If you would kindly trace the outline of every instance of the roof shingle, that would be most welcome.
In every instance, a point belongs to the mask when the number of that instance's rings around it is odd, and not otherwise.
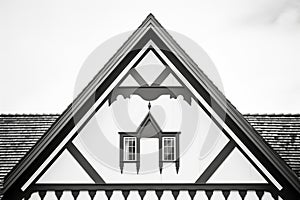
[[[264,139],[279,155],[297,175],[300,178],[300,114],[254,114],[252,115],[250,114],[243,115],[246,119]]]
[[[60,115],[44,114],[37,115],[35,114],[24,114],[26,115],[19,114],[15,115],[9,114],[0,115],[0,188],[1,188],[5,177],[12,169],[37,142],[50,127],[55,121]]]

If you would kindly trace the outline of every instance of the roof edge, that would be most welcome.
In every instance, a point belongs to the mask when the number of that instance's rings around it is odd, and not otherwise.
[[[300,113],[246,113],[241,115],[245,116],[299,116],[300,118]]]

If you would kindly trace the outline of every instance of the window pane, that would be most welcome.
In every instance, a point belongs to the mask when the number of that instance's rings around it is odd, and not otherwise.
[[[136,160],[136,138],[134,137],[124,137],[124,160],[128,161],[132,161]]]
[[[163,160],[166,161],[174,161],[175,159],[175,137],[163,137]]]

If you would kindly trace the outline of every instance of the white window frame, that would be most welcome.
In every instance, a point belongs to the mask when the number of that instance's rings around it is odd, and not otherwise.
[[[176,137],[162,137],[162,161],[172,161],[176,161],[176,155],[177,157],[176,152]],[[165,159],[165,139],[173,139],[174,143],[173,142],[174,146],[174,159],[170,160],[166,159],[168,160]]]
[[[136,161],[137,159],[137,138],[135,137],[124,137],[123,146],[123,160],[126,161]],[[132,141],[134,141],[135,146],[134,147],[134,159],[130,160],[131,159],[127,159],[126,154],[131,153],[128,151],[127,153],[126,149],[126,145],[125,145],[127,140]]]

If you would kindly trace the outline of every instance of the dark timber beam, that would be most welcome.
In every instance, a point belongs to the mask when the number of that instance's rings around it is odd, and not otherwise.
[[[172,190],[170,191],[179,190],[233,190],[237,191],[238,190],[254,190],[274,192],[274,188],[272,185],[263,183],[261,184],[199,184],[179,183],[177,184],[169,183],[167,184],[36,184],[32,186],[32,191],[51,191],[62,190],[67,191],[78,190],[82,191],[83,190],[122,190],[162,190]]]
[[[165,68],[162,73],[158,76],[152,84],[151,86],[157,86],[161,85],[161,84],[167,77],[170,73],[170,70],[167,68]]]
[[[202,174],[198,179],[196,182],[197,183],[206,183],[207,181],[219,167],[233,150],[235,147],[235,143],[231,141],[230,140],[222,150],[215,158]]]
[[[94,181],[96,183],[105,183],[103,179],[101,177],[97,172],[86,159],[80,152],[72,142],[69,142],[67,148],[68,150],[71,154],[77,161],[87,173]]]
[[[130,72],[131,76],[135,79],[140,86],[148,86],[147,82],[143,79],[143,77],[136,71],[137,70],[133,68],[133,69],[130,70]]]

